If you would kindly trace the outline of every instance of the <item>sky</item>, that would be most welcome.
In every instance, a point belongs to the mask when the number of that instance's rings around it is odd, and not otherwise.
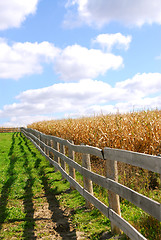
[[[102,114],[123,113],[151,109],[161,109],[161,4],[160,0],[90,0],[0,0],[0,126],[26,126],[34,122],[53,119],[72,118]]]

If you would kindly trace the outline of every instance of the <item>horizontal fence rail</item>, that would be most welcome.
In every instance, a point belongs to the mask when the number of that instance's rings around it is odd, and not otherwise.
[[[120,150],[108,148],[101,149],[94,147],[83,145],[74,145],[73,142],[66,140],[53,136],[46,135],[36,130],[31,129],[27,128],[21,128],[21,132],[32,142],[41,153],[56,169],[60,171],[63,177],[67,179],[70,183],[86,200],[88,204],[91,203],[105,215],[111,222],[113,224],[120,229],[129,237],[135,240],[139,239],[146,240],[146,238],[140,233],[130,224],[119,215],[112,207],[108,207],[94,196],[93,192],[90,188],[93,182],[101,186],[109,191],[126,199],[152,216],[161,222],[161,204],[129,188],[115,181],[113,177],[105,177],[95,173],[91,171],[90,167],[82,164],[82,166],[75,162],[73,153],[75,152],[82,153],[82,161],[84,157],[84,159],[88,160],[88,156],[93,155],[106,161],[107,161],[107,164],[118,161],[127,163],[136,166],[147,169],[154,172],[161,174],[161,157],[154,156],[127,151]],[[84,183],[84,188],[76,181],[75,174],[75,170],[82,174],[85,180]],[[65,163],[69,165],[69,175],[66,171]],[[65,145],[68,149],[68,156],[66,156],[64,149]]]
[[[20,128],[10,128],[0,127],[0,133],[4,133],[13,132],[20,132]]]
[[[141,153],[133,152],[125,150],[115,149],[108,148],[104,148],[104,153],[105,159],[109,158],[108,159],[122,162],[135,166],[146,169],[150,171],[156,172],[161,174],[161,157],[155,156],[150,155]]]

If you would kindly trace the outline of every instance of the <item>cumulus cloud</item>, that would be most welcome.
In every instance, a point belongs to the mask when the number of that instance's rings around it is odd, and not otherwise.
[[[55,73],[60,76],[61,80],[70,81],[77,81],[83,78],[95,78],[100,75],[104,75],[109,69],[115,70],[123,66],[123,59],[121,56],[117,56],[111,53],[106,53],[101,50],[97,49],[90,49],[77,45],[68,46],[64,49],[60,49],[54,46],[54,44],[47,42],[36,43],[26,42],[25,43],[17,42],[9,45],[5,39],[0,38],[0,77],[5,79],[9,78],[18,80],[26,75],[38,74],[42,73],[44,63],[53,64]]]
[[[42,64],[42,63],[47,62],[53,62],[54,59],[59,52],[59,49],[57,48],[52,44],[48,42],[44,42],[38,43],[37,42],[33,43],[28,42],[22,43],[17,42],[10,46],[4,39],[0,39],[0,78],[7,78],[18,79],[26,75],[29,75],[37,73],[41,73],[43,69]]]
[[[116,48],[121,49],[127,50],[129,47],[130,43],[132,39],[133,38],[129,35],[125,36],[120,33],[115,33],[117,34],[101,34],[96,37],[97,38],[93,40],[93,43],[97,43],[100,44],[103,49],[108,49],[106,50],[111,51],[114,46],[116,46]]]
[[[77,110],[78,105],[83,106],[87,104],[96,104],[97,102],[102,103],[109,101],[111,99],[118,99],[118,96],[123,96],[125,92],[123,91],[125,90],[120,91],[120,94],[114,97],[115,89],[114,89],[107,83],[100,81],[89,79],[83,79],[78,82],[68,83],[61,83],[55,84],[52,86],[41,89],[31,90],[26,91],[21,93],[17,98],[18,99],[22,102],[27,103],[25,102],[30,102],[34,105],[35,103],[38,107],[41,102],[45,103],[44,109],[48,109],[49,112],[49,108],[53,108],[54,101],[58,104],[54,107],[54,111],[59,111],[61,105],[62,107],[67,110],[70,110],[76,107]],[[63,106],[62,106],[64,103],[66,102],[65,106]]]
[[[99,27],[109,23],[109,22],[114,21],[120,22],[125,25],[132,26],[141,26],[144,24],[150,24],[154,23],[161,24],[161,7],[160,0],[138,0],[132,1],[126,0],[122,1],[118,0],[99,0],[101,1],[93,0],[68,0],[66,7],[72,9],[75,5],[77,8],[77,16],[78,22],[82,21],[90,25],[93,24],[99,26]],[[69,18],[69,13],[64,21],[69,24],[67,17]]]
[[[25,21],[26,17],[30,14],[34,14],[36,11],[36,10],[38,3],[39,0],[19,0],[21,1],[13,0],[6,0],[0,2],[0,30],[4,30],[9,28],[18,27],[20,26],[23,21]]]
[[[44,88],[24,91],[17,96],[18,103],[14,103],[9,105],[5,105],[1,111],[0,109],[0,118],[11,118],[11,124],[18,119],[23,123],[24,121],[29,123],[35,121],[41,120],[54,117],[58,114],[62,114],[62,117],[69,116],[80,116],[101,113],[107,114],[108,113],[114,113],[118,111],[123,112],[148,108],[161,108],[161,73],[144,73],[142,74],[137,74],[132,78],[118,83],[113,87],[109,84],[105,82],[89,79],[83,79],[78,82],[67,83],[60,83]]]
[[[117,56],[111,53],[104,53],[100,50],[94,49],[89,49],[85,47],[83,47],[79,45],[73,45],[65,48],[61,53],[56,59],[55,64],[55,71],[62,76],[60,77],[66,81],[73,81],[78,80],[82,78],[95,78],[99,75],[102,75],[106,73],[109,69],[113,69],[115,70],[122,66],[123,66],[123,60],[121,56]]]
[[[135,95],[136,93],[137,97],[139,95],[142,97],[160,92],[161,92],[161,74],[159,73],[145,73],[141,74],[137,73],[132,79],[128,79],[124,81],[116,83],[116,86],[117,88],[127,90],[130,94]]]
[[[31,116],[29,115],[25,116],[15,116],[10,118],[10,120],[4,123],[3,126],[10,127],[27,127],[28,124],[31,124],[38,121],[51,120],[51,117],[40,115],[33,116],[32,114]]]
[[[16,97],[19,103],[14,103],[9,105],[5,105],[0,112],[0,117],[24,116],[31,115],[51,114],[64,112],[69,113],[73,111],[76,112],[83,112],[84,107],[95,105],[99,102],[99,104],[104,104],[112,100],[117,100],[122,99],[125,93],[123,89],[117,93],[118,89],[113,88],[108,84],[104,82],[95,80],[87,79],[83,79],[78,82],[68,83],[59,83],[52,86],[40,89],[32,90],[28,90],[20,94]]]

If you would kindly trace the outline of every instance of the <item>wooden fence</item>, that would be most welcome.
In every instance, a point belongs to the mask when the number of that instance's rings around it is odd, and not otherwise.
[[[86,200],[86,204],[88,207],[92,204],[104,214],[111,222],[112,230],[116,230],[120,229],[131,239],[135,240],[146,239],[143,235],[136,230],[133,226],[121,217],[119,206],[119,196],[126,199],[152,216],[161,221],[161,204],[129,188],[117,182],[117,161],[123,162],[131,165],[136,166],[161,174],[161,157],[144,154],[122,150],[108,148],[100,149],[95,147],[84,145],[74,145],[73,142],[56,137],[44,134],[32,129],[21,128],[21,132],[29,139],[30,139],[43,156],[45,156],[54,167],[61,172],[62,176],[68,180],[73,188],[75,188]],[[92,172],[90,166],[90,155],[93,155],[105,160],[107,163],[107,176],[105,177]],[[96,183],[109,191],[109,207],[96,198],[93,193],[92,182]],[[83,175],[84,183],[84,188],[76,181],[75,170]],[[82,166],[74,161],[74,152],[82,153]],[[69,175],[66,170],[66,164],[69,164]],[[65,155],[65,147],[68,148],[68,156]]]
[[[4,133],[13,132],[20,132],[20,128],[12,128],[0,127],[0,133]]]

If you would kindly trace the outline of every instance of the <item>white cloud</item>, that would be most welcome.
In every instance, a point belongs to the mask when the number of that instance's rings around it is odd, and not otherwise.
[[[121,56],[117,56],[111,53],[104,53],[100,50],[94,49],[90,49],[83,47],[79,45],[73,45],[65,48],[61,53],[56,59],[55,64],[55,71],[62,76],[60,77],[66,81],[73,81],[78,80],[82,78],[94,78],[98,76],[98,75],[102,75],[106,73],[109,69],[113,69],[115,70],[122,66],[123,66],[123,60]]]
[[[129,26],[141,26],[144,24],[150,24],[154,23],[161,24],[161,7],[160,0],[134,0],[136,1],[123,0],[125,1],[117,0],[68,0],[67,8],[73,8],[73,6],[77,6],[77,18],[80,25],[80,21],[84,22],[90,25],[93,24],[99,27],[112,21],[117,21]],[[67,25],[67,18],[65,21]],[[66,16],[69,17],[69,14]]]
[[[68,113],[73,112],[83,112],[83,109],[96,104],[104,104],[112,100],[117,100],[122,99],[125,93],[123,89],[118,92],[118,90],[113,88],[108,84],[103,82],[89,79],[83,79],[78,82],[72,83],[64,83],[54,84],[53,86],[40,89],[32,90],[28,90],[24,92],[17,96],[17,100],[21,102],[8,105],[5,105],[0,112],[0,117],[3,118],[15,116],[20,116],[48,114],[54,114],[63,112]]]
[[[105,114],[110,113],[114,113],[118,111],[123,112],[128,112],[133,110],[145,109],[161,108],[161,73],[144,73],[142,74],[136,74],[133,78],[117,83],[114,88],[110,84],[100,81],[88,79],[83,79],[78,82],[66,83],[59,83],[45,88],[33,90],[28,90],[23,92],[17,96],[18,103],[7,105],[0,111],[0,118],[11,118],[11,124],[17,121],[21,125],[53,117],[61,114],[61,116],[80,116],[99,113],[103,112]]]
[[[106,50],[111,51],[114,46],[115,46],[119,49],[122,49],[120,48],[127,50],[129,47],[130,41],[131,43],[132,37],[129,35],[125,36],[120,33],[115,33],[117,34],[101,34],[97,36],[95,40],[92,41],[95,43],[96,43],[100,44],[103,49],[108,49]]]
[[[77,81],[83,78],[94,78],[99,75],[103,75],[110,69],[115,70],[123,66],[123,59],[121,56],[117,56],[111,53],[105,53],[101,50],[97,49],[90,49],[83,47],[79,45],[75,45],[69,46],[64,49],[59,49],[55,47],[52,43],[46,42],[36,43],[27,42],[23,43],[19,42],[9,45],[5,39],[0,38],[0,77],[5,79],[9,78],[18,80],[26,75],[38,74],[42,73],[43,69],[43,63],[52,63],[54,67],[56,74],[59,74],[61,79],[67,81]]]
[[[148,95],[153,94],[160,92],[161,92],[161,74],[159,73],[144,73],[142,74],[136,74],[132,79],[128,79],[124,81],[120,82],[119,81],[116,85],[117,88],[127,90],[131,95],[135,95],[143,97]]]
[[[18,27],[20,26],[23,21],[25,21],[26,17],[30,14],[34,14],[36,11],[37,5],[39,0],[4,0],[6,1],[1,0],[0,3],[0,30],[4,30],[9,28]]]
[[[59,52],[58,48],[54,47],[54,45],[48,42],[34,43],[27,42],[23,43],[14,43],[11,47],[4,39],[0,39],[0,78],[7,78],[18,79],[26,75],[29,75],[37,73],[41,73],[43,69],[42,64],[42,63],[47,62],[53,62],[54,59]]]
[[[33,106],[35,103],[38,107],[41,102],[45,104],[44,109],[47,109],[48,112],[50,107],[52,110],[54,102],[57,102],[57,104],[52,111],[62,111],[62,108],[67,110],[65,111],[67,111],[79,106],[90,105],[90,104],[103,103],[113,98],[114,92],[113,88],[108,84],[104,82],[95,80],[87,79],[83,79],[78,82],[68,83],[61,83],[55,84],[52,86],[41,89],[31,90],[26,91],[21,93],[21,94],[16,98],[19,99],[22,103],[31,102]],[[120,94],[124,95],[124,89]],[[115,99],[119,96],[117,94],[117,97],[115,95]],[[60,108],[61,105],[61,110]]]
[[[33,116],[28,115],[26,116],[21,116],[11,117],[9,121],[2,124],[4,125],[1,126],[12,127],[27,127],[28,124],[31,124],[35,122],[47,120],[51,120],[51,117],[40,115]]]

